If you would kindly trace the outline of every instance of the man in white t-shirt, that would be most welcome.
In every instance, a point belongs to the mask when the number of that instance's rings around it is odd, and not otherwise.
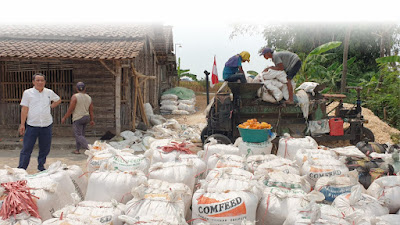
[[[29,164],[32,151],[37,139],[39,140],[38,170],[41,171],[45,170],[44,165],[46,161],[46,158],[50,151],[52,136],[52,129],[53,119],[51,113],[51,108],[54,108],[61,103],[60,97],[51,90],[44,87],[46,82],[45,75],[37,72],[33,77],[33,83],[34,87],[24,91],[20,105],[22,106],[21,113],[21,123],[19,127],[19,131],[20,135],[24,135],[23,142],[23,147],[20,153],[19,164],[18,168],[22,168],[26,170]]]

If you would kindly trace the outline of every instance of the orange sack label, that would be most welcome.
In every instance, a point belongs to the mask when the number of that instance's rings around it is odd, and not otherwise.
[[[203,215],[209,217],[234,217],[244,215],[246,215],[246,206],[241,197],[237,197],[233,199],[229,199],[220,201],[202,196],[198,199],[199,208],[198,206],[198,212]],[[203,206],[200,205],[205,205]]]

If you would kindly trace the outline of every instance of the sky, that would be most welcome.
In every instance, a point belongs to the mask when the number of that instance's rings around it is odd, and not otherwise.
[[[290,0],[270,1],[266,0],[258,1],[250,0],[246,1],[230,0],[203,0],[199,1],[181,0],[115,0],[111,1],[99,0],[71,0],[65,1],[43,0],[22,0],[16,1],[6,0],[1,3],[0,23],[7,24],[23,24],[46,23],[51,24],[68,23],[161,23],[173,26],[175,44],[180,44],[176,51],[177,57],[181,57],[181,69],[187,69],[200,77],[204,77],[204,70],[211,72],[215,55],[219,77],[221,80],[224,63],[232,56],[242,51],[247,51],[251,53],[250,63],[243,63],[244,71],[253,70],[260,72],[267,64],[266,60],[257,54],[260,48],[267,45],[261,34],[255,35],[245,35],[229,38],[233,29],[231,25],[239,23],[258,25],[298,22],[310,23],[363,22],[395,22],[400,23],[400,0],[373,1],[363,0]]]

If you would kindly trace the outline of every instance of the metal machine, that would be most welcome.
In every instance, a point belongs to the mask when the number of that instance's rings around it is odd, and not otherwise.
[[[362,125],[366,122],[363,118],[361,108],[360,92],[360,87],[349,87],[357,90],[358,96],[357,105],[351,109],[345,109],[343,106],[343,99],[347,96],[339,94],[319,94],[317,90],[315,95],[308,94],[309,98],[309,113],[305,119],[302,109],[296,105],[287,105],[264,102],[261,98],[257,97],[257,90],[264,84],[258,83],[227,83],[231,92],[220,93],[216,93],[216,95],[207,116],[208,125],[202,130],[201,137],[204,144],[207,138],[213,137],[222,143],[233,143],[240,135],[237,126],[248,119],[256,118],[259,122],[267,122],[271,124],[275,133],[279,136],[284,133],[288,133],[295,137],[303,137],[306,135],[310,135],[307,131],[308,121],[331,118],[326,110],[329,105],[336,101],[340,103],[334,108],[335,112],[335,117],[339,117],[350,125],[344,131],[344,135],[340,136],[331,136],[328,134],[315,134],[311,135],[317,142],[318,141],[350,140],[354,144],[361,140],[374,141],[374,134]],[[316,89],[324,89],[317,86]]]

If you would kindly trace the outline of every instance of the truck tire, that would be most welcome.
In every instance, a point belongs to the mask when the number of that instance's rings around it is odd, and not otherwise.
[[[216,139],[219,144],[232,144],[231,140],[226,136],[222,134],[212,134],[214,135],[210,135],[205,141],[204,144],[208,143],[211,138],[212,138]]]
[[[201,133],[201,139],[203,146],[208,136],[208,126],[207,126],[205,127],[204,127]]]
[[[369,129],[365,127],[362,127],[362,135],[357,135],[356,133],[356,138],[354,140],[350,140],[350,143],[354,145],[361,141],[374,142],[375,140],[373,132]],[[345,134],[347,130],[349,130],[348,128],[345,132]]]

